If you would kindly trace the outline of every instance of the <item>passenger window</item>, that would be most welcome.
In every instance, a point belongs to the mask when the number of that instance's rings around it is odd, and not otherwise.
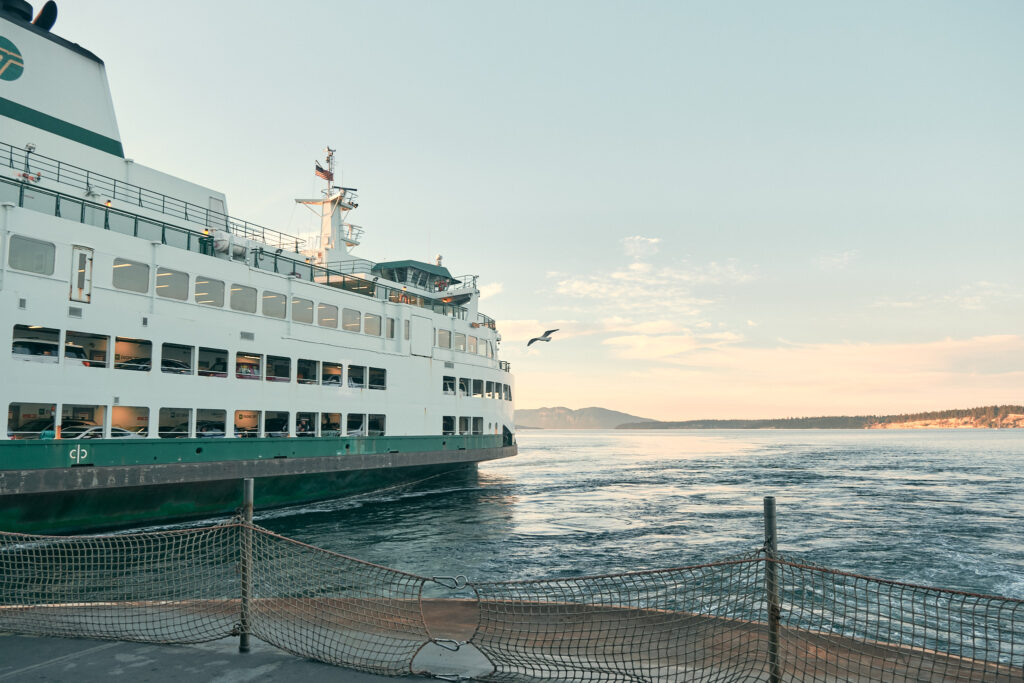
[[[188,299],[188,281],[189,277],[186,273],[159,267],[157,271],[156,292],[159,296],[183,301]]]
[[[365,366],[355,366],[349,365],[349,373],[348,386],[351,388],[366,388],[366,370]]]
[[[234,416],[234,436],[237,438],[256,438],[260,432],[261,415],[259,410],[236,410]]]
[[[198,354],[198,373],[201,376],[214,377],[227,377],[227,362],[228,354],[227,350],[200,347]]]
[[[112,406],[111,411],[111,438],[138,438],[147,436],[149,429],[149,411],[148,407]]]
[[[452,376],[444,376],[442,382],[442,390],[444,394],[449,395],[455,395],[456,391],[456,378]]]
[[[161,371],[165,373],[174,374],[189,375],[193,374],[193,361],[194,347],[183,345],[164,343],[162,346],[161,361]]]
[[[443,416],[442,421],[442,435],[454,435],[455,431],[456,423],[455,425],[456,418],[453,416]]]
[[[451,333],[449,330],[439,329],[437,332],[438,339],[437,346],[441,348],[451,348]]]
[[[314,412],[297,412],[295,430],[297,437],[315,437],[317,430],[317,414]]]
[[[150,372],[151,367],[152,345],[150,341],[131,338],[116,337],[115,342],[115,369]]]
[[[369,389],[382,390],[387,389],[387,374],[386,369],[376,368],[371,367],[369,370]]]
[[[106,368],[106,354],[111,344],[111,338],[100,335],[91,335],[85,332],[72,332],[70,329],[65,337],[65,358],[77,358],[82,361],[82,365],[91,368]]]
[[[338,328],[338,309],[336,306],[320,303],[317,308],[318,325],[331,328]]]
[[[190,434],[191,408],[160,408],[158,416],[158,436],[161,438],[188,438]]]
[[[46,242],[16,235],[10,237],[8,263],[11,268],[28,272],[46,275],[54,274],[55,246],[51,243]]]
[[[321,436],[328,437],[338,437],[342,435],[341,429],[342,421],[342,413],[322,413],[320,422]]]
[[[281,438],[290,436],[290,426],[289,424],[290,416],[289,412],[281,411],[267,411],[264,413],[263,430],[262,436],[273,438]]]
[[[470,418],[459,416],[459,434],[461,435],[470,433]]]
[[[347,427],[346,432],[348,436],[366,436],[365,419],[366,415],[360,414],[349,414],[347,417]]]
[[[237,311],[252,313],[256,313],[256,289],[250,287],[234,284],[231,286],[230,308]]]
[[[262,313],[266,316],[282,319],[286,317],[286,297],[282,294],[264,290],[262,302]]]
[[[267,355],[267,381],[286,382],[290,382],[290,358],[284,357],[273,356]]]
[[[410,320],[404,320],[404,340],[410,340]]]
[[[492,398],[494,393],[494,385],[493,381],[486,381],[485,386],[484,393],[486,398]]]
[[[483,434],[483,417],[473,417],[472,420],[473,431],[471,432],[474,434]]]
[[[386,416],[382,414],[369,414],[367,417],[367,436],[384,436],[386,432]]]
[[[469,336],[467,340],[467,352],[473,354],[477,354],[477,338],[473,336]]]
[[[59,363],[59,346],[60,330],[38,326],[15,325],[13,329],[12,354],[15,358],[51,363]]]
[[[297,364],[296,379],[298,384],[309,384],[314,385],[318,384],[319,374],[319,362],[314,360],[298,359]]]
[[[253,379],[258,380],[262,378],[262,354],[239,352],[236,355],[236,377],[240,379]]]
[[[347,331],[354,332],[360,332],[361,324],[361,320],[360,312],[352,309],[345,308],[342,312],[342,328]]]
[[[195,280],[194,294],[195,302],[198,304],[217,307],[223,307],[224,301],[224,282],[203,276],[197,276]]]
[[[300,298],[293,298],[291,303],[292,307],[292,320],[296,322],[313,324],[313,301]]]
[[[54,417],[56,408],[54,404],[11,402],[9,406],[8,417],[8,438],[14,440],[27,440],[50,439],[56,438],[56,434]]]
[[[368,335],[377,336],[381,336],[381,316],[373,314],[367,313],[364,316],[364,333]]]
[[[387,318],[386,321],[387,339],[395,339],[395,318]]]
[[[224,438],[226,434],[227,411],[215,409],[198,409],[197,412],[195,434],[196,438]]]
[[[461,333],[454,333],[454,346],[455,350],[462,351],[466,351],[466,335]]]
[[[336,386],[340,387],[342,383],[343,372],[343,368],[342,364],[324,362],[322,365],[322,371],[321,380],[323,385],[328,386]]]
[[[470,396],[472,387],[471,380],[467,378],[459,378],[459,389],[460,395],[465,396]]]
[[[473,379],[473,397],[483,397],[483,381],[478,379]]]
[[[115,288],[142,293],[148,292],[149,287],[149,265],[135,262],[120,258],[114,258],[112,283]]]

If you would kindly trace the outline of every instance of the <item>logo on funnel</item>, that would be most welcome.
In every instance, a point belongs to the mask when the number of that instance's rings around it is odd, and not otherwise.
[[[0,35],[0,80],[9,81],[15,80],[22,75],[24,68],[24,60],[18,48],[11,42]]]

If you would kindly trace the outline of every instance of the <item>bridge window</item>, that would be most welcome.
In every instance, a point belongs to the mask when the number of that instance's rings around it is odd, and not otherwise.
[[[162,297],[185,301],[188,297],[188,285],[189,277],[186,273],[165,268],[161,267],[157,268],[156,294]]]
[[[360,333],[361,325],[361,319],[360,312],[352,309],[345,308],[342,312],[342,328],[347,331]]]
[[[197,276],[195,280],[194,295],[195,302],[198,304],[217,307],[222,307],[224,303],[224,282],[203,276]]]
[[[146,293],[149,288],[149,265],[120,258],[114,258],[112,283],[115,288],[142,293]]]
[[[227,364],[228,354],[227,350],[200,347],[198,353],[198,373],[201,376],[214,377],[227,377]]]
[[[264,291],[262,302],[262,312],[265,316],[283,319],[286,317],[286,298],[284,294],[268,291]]]
[[[449,330],[439,329],[437,332],[438,339],[437,346],[441,348],[451,348],[451,333]]]
[[[54,274],[55,246],[51,243],[15,235],[10,237],[8,263],[11,268],[28,272],[46,275]]]
[[[462,333],[454,333],[454,346],[455,350],[462,351],[466,351],[466,335]]]
[[[467,353],[477,354],[477,337],[472,336],[468,336],[467,341]]]
[[[244,286],[237,284],[233,284],[231,288],[230,304],[231,309],[243,312],[252,313],[256,313],[256,289],[251,287]]]
[[[338,309],[336,306],[320,303],[317,308],[317,321],[318,325],[331,328],[338,328]]]
[[[301,298],[293,298],[291,303],[292,307],[292,320],[296,322],[311,324],[313,323],[313,301]]]

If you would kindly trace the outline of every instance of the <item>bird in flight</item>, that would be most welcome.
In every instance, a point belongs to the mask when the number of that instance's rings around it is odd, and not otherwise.
[[[527,346],[529,346],[538,341],[548,342],[552,340],[550,336],[559,329],[553,329],[544,332],[543,336],[533,338],[528,341]]]

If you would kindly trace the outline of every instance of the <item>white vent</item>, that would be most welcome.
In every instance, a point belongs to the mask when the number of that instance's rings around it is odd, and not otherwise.
[[[246,332],[242,331],[244,332],[240,332],[240,339],[247,341],[255,341],[255,334],[251,332]]]
[[[82,318],[82,307],[69,307],[68,312],[68,317],[78,318]]]

